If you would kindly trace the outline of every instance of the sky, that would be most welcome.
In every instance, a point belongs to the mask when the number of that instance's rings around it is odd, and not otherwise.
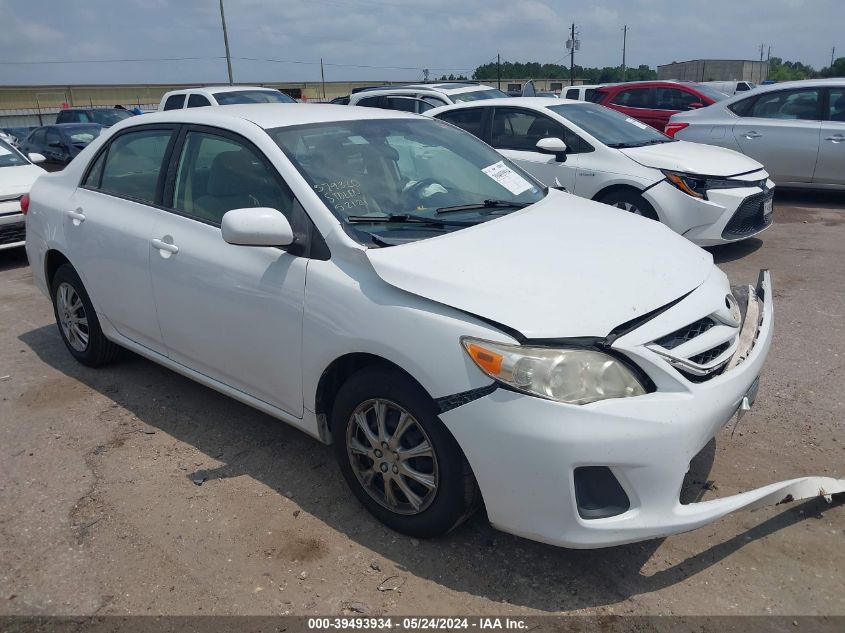
[[[532,0],[224,0],[235,82],[319,81],[321,57],[324,61],[326,81],[359,80],[418,80],[426,67],[433,77],[470,72],[479,65],[495,60],[498,52],[503,60],[569,63],[565,46],[571,22],[575,23],[582,44],[575,63],[586,66],[618,66],[621,62],[623,25],[628,24],[627,65],[652,65],[698,58],[759,59],[761,43],[774,56],[803,62],[818,68],[829,65],[832,46],[845,57],[845,0]],[[35,84],[226,82],[227,74],[218,0],[0,0],[0,85]]]

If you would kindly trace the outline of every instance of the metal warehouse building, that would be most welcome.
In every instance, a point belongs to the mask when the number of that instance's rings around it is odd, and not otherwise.
[[[699,59],[672,63],[658,66],[658,79],[670,79],[699,81],[725,81],[740,80],[760,83],[768,78],[768,63],[764,61],[739,60]]]

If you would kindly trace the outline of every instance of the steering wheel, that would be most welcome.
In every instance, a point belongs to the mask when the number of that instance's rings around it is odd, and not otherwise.
[[[427,186],[436,184],[437,185],[443,186],[437,179],[431,178],[426,178],[415,183],[402,192],[402,196],[406,199],[412,198],[413,200],[418,202],[422,200],[421,193]]]

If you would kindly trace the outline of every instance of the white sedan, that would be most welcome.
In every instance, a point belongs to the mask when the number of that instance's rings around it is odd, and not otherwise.
[[[774,184],[761,164],[737,152],[717,147],[676,141],[638,121],[600,105],[565,99],[512,98],[442,107],[430,110],[425,114],[454,124],[476,135],[548,186],[561,188],[578,196],[595,200],[659,221],[701,246],[716,245],[748,238],[765,230],[772,222]]]
[[[25,241],[25,220],[22,208],[22,197],[29,192],[32,185],[39,176],[45,173],[43,169],[35,164],[45,161],[44,156],[34,153],[24,156],[21,152],[4,141],[0,140],[0,250],[8,249],[23,246]]]
[[[773,335],[772,285],[764,271],[755,285],[732,288],[709,254],[655,222],[540,186],[530,175],[469,134],[436,120],[398,112],[329,105],[261,105],[176,110],[127,119],[104,132],[62,171],[39,178],[32,191],[27,218],[27,251],[35,284],[52,300],[60,334],[71,356],[90,366],[103,365],[124,347],[295,426],[323,442],[333,443],[341,472],[359,501],[386,525],[410,535],[431,536],[446,534],[483,502],[495,527],[541,541],[575,547],[597,547],[641,540],[696,528],[744,506],[845,490],[845,481],[809,476],[702,503],[682,505],[677,497],[690,460],[738,412],[751,406]]]

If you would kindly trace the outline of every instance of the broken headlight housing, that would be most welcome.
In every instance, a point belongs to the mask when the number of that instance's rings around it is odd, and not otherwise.
[[[624,363],[610,355],[592,349],[532,347],[497,343],[463,336],[461,342],[468,355],[481,370],[499,383],[528,394],[551,400],[572,404],[585,404],[610,398],[618,398],[642,395],[646,393],[644,386]]]
[[[761,185],[756,181],[746,181],[724,178],[709,177],[668,170],[661,170],[667,181],[681,191],[693,197],[701,199],[707,199],[707,191],[713,189],[747,188]]]

